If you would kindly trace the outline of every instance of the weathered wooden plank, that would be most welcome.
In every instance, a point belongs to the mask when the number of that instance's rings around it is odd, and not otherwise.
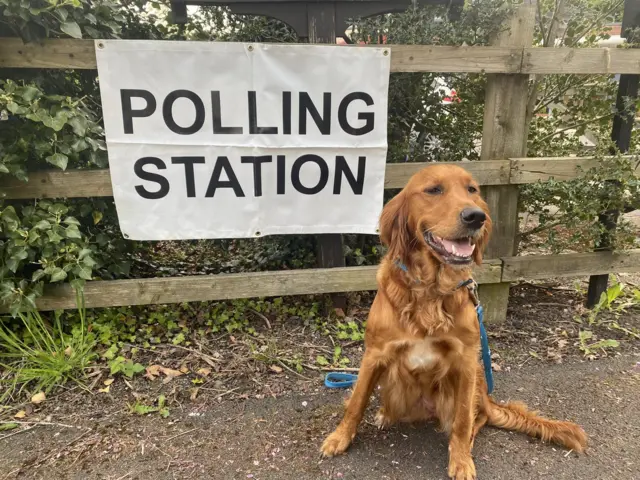
[[[24,43],[20,38],[0,38],[0,68],[40,68],[63,69],[97,69],[94,41],[81,39],[51,39],[41,42]]]
[[[528,97],[529,79],[528,75],[493,74],[488,76],[485,100],[481,157],[481,161],[524,155],[524,147],[527,134],[526,110]],[[514,255],[516,237],[518,230],[518,188],[510,185],[489,187],[483,191],[490,210],[493,222],[492,238],[484,254],[491,259]],[[506,28],[500,32],[494,42],[497,46],[522,48],[530,46],[533,42],[535,22],[535,3],[525,0],[507,21]],[[509,283],[503,283],[482,287],[479,292],[485,305],[488,323],[498,323],[506,320],[509,292]]]
[[[49,198],[62,198],[95,197],[112,196],[112,187],[108,170],[71,170],[63,171],[55,170],[30,173],[29,182],[25,183],[10,177],[0,179],[0,197],[10,199]],[[485,162],[454,162],[472,173],[481,185],[509,184],[510,164],[508,160]],[[402,163],[386,165],[385,188],[402,188],[413,174],[431,163]]]
[[[419,45],[388,45],[391,49],[391,72],[418,72],[469,73],[520,73],[523,52],[522,48],[517,48],[489,46],[464,47]]]
[[[480,185],[500,185],[509,184],[510,172],[510,162],[507,160],[495,160],[484,162],[442,162],[445,163],[450,163],[464,168],[471,173]],[[393,164],[387,164],[385,175],[385,188],[403,188],[412,175],[434,163],[395,163]]]
[[[570,180],[581,176],[587,171],[600,165],[600,161],[593,157],[547,157],[543,158],[511,158],[511,175],[510,180],[512,184],[526,184],[553,179],[560,181]],[[636,156],[625,156],[624,158],[632,165],[636,172],[636,174],[640,174],[640,157]]]
[[[386,45],[391,49],[391,72],[398,72],[489,73],[556,74],[568,73],[583,74],[616,73],[640,73],[640,51],[629,49],[590,48],[538,48],[509,45],[481,46]],[[18,38],[0,38],[0,68],[96,69],[95,49],[93,40],[66,39],[49,39],[42,42],[25,44]],[[339,46],[339,48],[360,48]]]
[[[377,286],[375,277],[377,266],[351,267],[229,274],[107,281],[87,281],[84,291],[85,304],[87,308],[115,306],[157,304],[222,300],[241,298],[248,298],[376,290]],[[44,296],[38,299],[37,305],[40,310],[70,309],[76,307],[75,294],[69,284],[47,288]],[[501,281],[501,261],[489,261],[476,270],[475,278],[480,283]]]
[[[479,162],[450,162],[468,170],[484,186],[529,184],[553,178],[557,180],[568,180],[579,177],[586,171],[598,165],[597,160],[592,157],[547,157],[545,158],[513,158],[509,160],[491,160]],[[55,170],[31,173],[29,183],[24,183],[12,177],[0,176],[0,198],[13,199],[48,198],[72,198],[112,196],[112,188],[108,169],[101,170],[71,170],[63,171]],[[385,188],[389,189],[402,188],[412,175],[432,163],[396,163],[386,165]],[[629,155],[628,160],[640,175],[640,157]]]
[[[612,252],[593,252],[574,254],[520,256],[503,258],[503,268],[502,281],[516,281],[522,279],[542,279],[546,278],[584,276],[592,274],[621,273],[631,273],[640,271],[640,249]]]
[[[0,198],[15,199],[46,198],[72,198],[113,196],[112,187],[108,168],[98,170],[69,170],[65,171],[53,170],[29,173],[29,182],[25,183],[12,177],[0,178]]]
[[[593,74],[636,73],[640,70],[640,51],[631,49],[605,48],[526,48],[524,54],[521,73],[536,74]]]

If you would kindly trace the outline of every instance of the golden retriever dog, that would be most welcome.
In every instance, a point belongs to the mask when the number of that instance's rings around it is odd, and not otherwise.
[[[483,251],[491,233],[491,221],[487,205],[481,197],[478,184],[466,170],[456,166],[435,164],[415,174],[404,189],[384,207],[380,220],[380,238],[389,249],[377,272],[378,291],[371,308],[366,326],[365,350],[354,391],[346,404],[344,417],[334,432],[327,437],[320,450],[327,457],[344,453],[352,441],[374,388],[380,384],[382,406],[375,417],[380,429],[398,422],[415,422],[435,419],[449,438],[448,477],[459,480],[476,479],[476,472],[471,452],[475,436],[485,424],[526,433],[580,452],[586,447],[587,437],[584,430],[574,423],[551,420],[539,416],[520,403],[498,404],[489,396],[480,357],[480,328],[471,290],[461,285],[471,278],[473,263],[481,265]]]

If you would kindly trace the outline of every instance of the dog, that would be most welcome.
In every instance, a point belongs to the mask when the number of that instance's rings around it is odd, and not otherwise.
[[[344,453],[353,440],[374,388],[380,384],[382,408],[377,412],[375,421],[380,429],[399,422],[437,421],[449,438],[448,477],[458,480],[476,479],[476,472],[471,452],[475,436],[485,424],[525,433],[582,452],[587,446],[587,437],[582,428],[573,423],[546,419],[528,410],[524,404],[516,402],[501,404],[490,398],[480,359],[480,329],[473,296],[465,285],[471,277],[473,264],[481,265],[483,251],[489,239],[492,226],[487,205],[481,196],[478,184],[465,169],[452,165],[437,164],[425,168],[411,178],[405,188],[384,207],[380,219],[380,239],[389,248],[377,272],[378,291],[371,308],[366,325],[364,354],[352,395],[345,405],[344,417],[334,432],[328,436],[321,447],[321,453],[327,457]]]

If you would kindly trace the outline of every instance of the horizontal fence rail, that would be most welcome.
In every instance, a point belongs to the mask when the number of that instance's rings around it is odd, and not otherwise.
[[[267,297],[376,290],[376,266],[325,269],[309,269],[247,273],[103,281],[89,281],[84,288],[85,307],[91,308],[206,301],[216,301],[240,298]],[[486,284],[527,279],[567,277],[610,272],[631,273],[640,271],[640,249],[614,253],[602,252],[556,255],[537,255],[505,258],[485,261],[482,266],[475,269],[474,278],[481,284]],[[72,309],[76,307],[76,295],[69,284],[46,287],[44,296],[37,299],[38,310]]]
[[[559,48],[472,46],[393,45],[376,45],[389,48],[391,52],[391,72],[491,73],[536,74],[640,74],[640,51],[631,49],[615,48]],[[71,39],[49,39],[42,42],[25,44],[19,38],[0,38],[0,68],[96,69],[95,45],[93,40]],[[336,46],[336,48],[363,48],[356,46]]]
[[[468,170],[481,185],[513,185],[534,183],[551,179],[566,180],[577,178],[590,169],[598,165],[599,159],[592,157],[555,157],[553,158],[526,158],[472,162],[450,162]],[[0,178],[0,198],[11,199],[99,197],[112,196],[112,187],[108,168],[99,170],[71,170],[65,171],[55,170],[29,173],[29,182],[25,183],[15,178]],[[434,163],[398,163],[386,165],[385,189],[403,188],[411,176],[423,168]],[[632,165],[640,174],[640,159],[636,157],[625,157]]]

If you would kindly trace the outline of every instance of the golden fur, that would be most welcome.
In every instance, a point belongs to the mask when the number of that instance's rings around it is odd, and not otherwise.
[[[457,239],[463,236],[476,245],[472,255],[473,262],[481,264],[483,250],[489,238],[491,226],[487,204],[481,198],[477,184],[468,172],[458,166],[432,165],[415,174],[404,189],[384,207],[380,221],[380,238],[389,249],[378,270],[377,278],[379,289],[370,311],[365,332],[365,352],[352,396],[346,404],[344,417],[335,431],[328,436],[321,448],[323,455],[331,456],[345,452],[352,441],[375,386],[380,384],[382,407],[376,416],[376,423],[382,428],[399,421],[410,422],[436,419],[449,437],[449,477],[459,480],[476,479],[471,450],[476,433],[486,424],[526,433],[580,452],[586,447],[587,436],[577,424],[545,419],[518,403],[499,404],[489,397],[479,354],[479,327],[474,305],[466,288],[457,288],[459,283],[471,277],[471,259],[464,265],[453,265],[426,240],[428,232],[442,239]],[[480,228],[469,230],[461,220],[461,211],[469,208],[485,212],[486,218]],[[406,266],[406,272],[398,266],[398,261]]]

